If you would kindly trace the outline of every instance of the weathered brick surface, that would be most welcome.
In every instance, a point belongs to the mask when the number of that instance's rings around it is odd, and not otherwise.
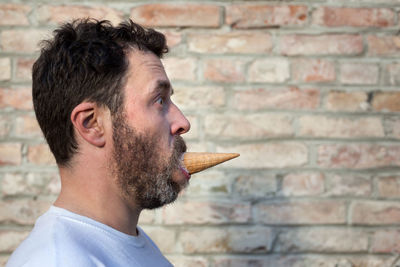
[[[291,173],[283,177],[282,186],[282,195],[287,196],[306,196],[319,195],[324,192],[324,175],[321,173]]]
[[[149,4],[136,7],[131,10],[130,17],[135,18],[135,22],[149,26],[163,26],[198,27],[218,27],[220,22],[220,9],[217,5],[195,4],[187,4],[183,5],[177,4]]]
[[[347,8],[325,7],[319,7],[314,11],[313,16],[313,23],[324,26],[333,27],[347,26],[358,27],[384,27],[393,26],[395,22],[395,14],[392,9],[382,8]]]
[[[193,201],[188,202],[180,202],[175,204],[174,207],[165,207],[163,210],[163,221],[167,224],[211,224],[234,223],[245,223],[249,221],[251,216],[250,211],[250,204],[243,202],[213,202]]]
[[[280,58],[270,58],[264,59],[255,60],[249,67],[248,81],[251,82],[280,83],[284,82],[289,79],[289,63],[286,59]]]
[[[392,111],[399,112],[400,110],[400,92],[379,92],[375,94],[372,102],[372,106],[375,110],[380,111]]]
[[[190,34],[188,37],[188,47],[189,51],[200,53],[216,54],[231,53],[239,54],[246,53],[267,53],[271,52],[273,45],[273,41],[271,35],[263,32],[242,32],[238,33],[232,32],[234,33],[212,34]]]
[[[37,11],[37,15],[40,23],[58,24],[66,21],[70,22],[78,18],[88,18],[86,17],[94,18],[100,20],[108,20],[114,23],[119,23],[123,18],[123,13],[114,9],[100,5],[98,6],[70,5],[45,5],[40,7]]]
[[[334,62],[329,60],[317,59],[297,59],[292,61],[292,67],[291,71],[292,71],[293,80],[299,82],[331,82],[335,80],[336,76],[335,66]]]
[[[312,110],[317,108],[320,103],[320,92],[315,89],[301,89],[294,87],[284,88],[273,90],[261,89],[254,89],[243,91],[235,91],[233,97],[232,108],[242,110],[252,110],[271,109],[294,110]]]
[[[379,196],[385,198],[400,198],[400,176],[396,175],[392,175],[394,176],[384,176],[378,177],[377,185],[378,193]]]
[[[356,201],[351,208],[351,221],[353,224],[374,225],[400,225],[400,202],[368,201]]]
[[[380,119],[376,117],[348,118],[317,116],[303,116],[299,118],[299,127],[300,125],[299,134],[301,136],[328,137],[349,138],[372,137],[384,137],[384,131],[382,123]]]
[[[368,55],[375,56],[399,56],[400,48],[400,37],[398,36],[389,36],[369,35],[368,37],[367,35],[368,49]]]
[[[366,197],[371,196],[372,190],[372,182],[370,178],[362,174],[329,174],[326,178],[326,195],[330,196],[334,196],[336,197],[340,196],[347,197],[345,196],[360,197]]]
[[[5,4],[0,4],[0,26],[5,26],[5,25],[9,26],[24,25],[29,25],[29,21],[28,16],[29,12],[33,9],[28,5],[18,4],[8,3],[10,4],[3,3]]]
[[[354,92],[334,91],[330,91],[326,97],[325,103],[324,105],[327,110],[334,111],[363,111],[367,109],[369,105],[367,101],[368,100],[368,96],[366,92]]]
[[[237,5],[234,5],[227,7],[226,14],[226,23],[236,28],[255,28],[276,26],[295,25],[302,25],[306,23],[307,19],[307,12],[308,10],[306,6],[300,5],[276,6],[260,4],[241,4]]]
[[[5,109],[26,110],[32,110],[33,108],[31,92],[31,88],[12,88],[14,89],[6,88],[1,88],[0,86],[0,109]]]
[[[225,163],[225,167],[247,168],[274,168],[297,167],[304,165],[308,160],[308,148],[302,143],[284,142],[286,143],[272,143],[243,145],[239,145],[227,147],[219,146],[217,148],[217,152],[235,151],[242,155],[236,160]]]
[[[364,49],[362,36],[353,34],[347,34],[311,35],[298,34],[300,35],[283,35],[279,41],[279,50],[281,54],[293,56],[296,55],[357,55],[362,53]]]
[[[400,15],[399,0],[303,1],[172,1],[89,0],[82,3],[57,0],[17,1],[3,0],[0,7],[0,266],[4,266],[10,254],[29,231],[37,217],[47,210],[60,191],[61,184],[56,165],[35,119],[31,93],[31,69],[40,49],[37,41],[50,37],[57,24],[81,17],[91,17],[110,20],[114,24],[128,18],[148,26],[153,26],[165,33],[171,53],[162,59],[174,89],[173,101],[191,122],[191,131],[183,136],[187,141],[189,151],[238,152],[240,157],[192,176],[189,187],[182,192],[177,202],[161,209],[142,211],[139,222],[175,266],[220,267],[270,266],[279,267],[374,267],[399,266],[400,184],[400,39],[397,33]]]
[[[291,201],[275,202],[270,202],[260,203],[256,205],[256,216],[255,220],[260,223],[277,225],[282,224],[286,225],[309,224],[343,224],[346,220],[346,207],[344,201],[332,200],[326,200],[322,201],[299,201],[295,202]]]
[[[332,168],[345,168],[364,169],[382,167],[400,166],[400,145],[388,145],[366,144],[347,144],[345,145],[322,145],[318,147],[318,163],[321,167]]]
[[[314,228],[300,228],[287,231],[280,234],[277,241],[277,247],[279,251],[286,252],[290,251],[291,252],[342,252],[346,253],[353,252],[367,252],[368,248],[368,236],[366,232],[358,229],[334,228],[330,227],[324,228],[316,227]]]
[[[204,78],[211,81],[218,82],[232,83],[239,82],[243,82],[245,79],[244,67],[247,62],[242,60],[224,58],[222,59],[209,59],[204,62]]]
[[[376,84],[379,80],[379,70],[377,64],[369,63],[343,63],[341,66],[341,74],[340,79],[341,83],[346,84]]]
[[[210,115],[205,118],[204,123],[206,135],[223,139],[230,138],[254,139],[258,138],[269,137],[290,136],[293,134],[292,119],[286,115],[274,114],[253,114],[248,116],[240,115],[233,115],[229,116],[223,115]]]
[[[18,165],[20,164],[22,160],[21,149],[21,144],[17,143],[0,143],[0,166],[9,165]]]

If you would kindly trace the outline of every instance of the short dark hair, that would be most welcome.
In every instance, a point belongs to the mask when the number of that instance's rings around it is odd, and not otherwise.
[[[53,39],[42,41],[41,54],[34,64],[32,71],[32,87],[33,103],[36,117],[46,140],[59,166],[66,166],[78,148],[74,133],[74,129],[70,117],[72,110],[83,101],[95,102],[100,106],[108,107],[112,115],[122,110],[124,98],[123,89],[129,62],[126,55],[133,49],[152,52],[160,58],[168,51],[164,35],[152,29],[147,29],[135,23],[130,20],[122,23],[115,27],[108,21],[100,21],[92,19],[81,19],[62,25],[53,32]]]

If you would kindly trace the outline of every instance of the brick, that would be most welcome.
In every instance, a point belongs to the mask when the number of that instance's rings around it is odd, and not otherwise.
[[[340,252],[344,253],[355,252],[368,252],[368,234],[361,230],[346,228],[325,228],[317,227],[313,228],[289,229],[280,234],[277,241],[276,246],[278,246],[278,251],[283,252],[329,252],[327,253]]]
[[[228,33],[199,34],[192,34],[188,35],[188,47],[189,51],[200,53],[209,53],[218,54],[235,53],[239,54],[244,53],[248,54],[267,53],[272,52],[273,42],[271,35],[263,32],[232,32]]]
[[[289,77],[289,60],[282,58],[267,58],[263,59],[258,59],[251,63],[249,67],[248,80],[250,82],[259,82],[280,83],[285,82]]]
[[[235,179],[234,188],[234,192],[240,196],[246,197],[250,197],[254,198],[259,197],[261,198],[275,195],[277,188],[277,181],[273,175],[258,175],[244,174],[239,176]]]
[[[168,30],[162,30],[164,31],[160,31],[165,35],[167,42],[167,44],[169,48],[173,48],[180,45],[182,42],[182,33],[176,31]]]
[[[5,137],[9,135],[12,127],[13,121],[13,120],[10,116],[6,115],[0,115],[0,138]]]
[[[29,25],[29,21],[28,17],[30,10],[31,12],[31,7],[27,5],[7,3],[8,4],[0,4],[0,26],[20,26]]]
[[[398,63],[394,63],[383,66],[382,72],[383,71],[382,75],[384,84],[389,85],[400,85],[400,64]]]
[[[318,148],[318,165],[327,168],[340,168],[361,169],[365,169],[383,167],[400,166],[400,146],[396,145],[363,144],[329,144],[327,145],[320,145]]]
[[[37,145],[30,145],[28,148],[28,161],[31,163],[38,165],[55,165],[56,163],[54,157],[49,148],[47,144],[39,144]]]
[[[27,115],[25,116],[18,117],[16,118],[15,127],[15,135],[19,137],[27,138],[36,137],[41,137],[42,133],[38,123],[35,116],[33,115]]]
[[[334,62],[330,60],[320,59],[293,59],[291,66],[291,70],[294,81],[303,82],[330,82],[334,81],[336,77],[335,66]]]
[[[39,45],[38,45],[40,41],[49,37],[49,33],[44,30],[39,30],[31,29],[33,30],[23,29],[16,29],[14,30],[5,30],[0,33],[0,41],[1,39],[0,47],[3,51],[7,52],[26,53],[30,53],[39,51]]]
[[[400,37],[398,36],[386,36],[368,35],[367,37],[368,51],[368,55],[371,56],[399,56],[400,54]]]
[[[341,117],[330,117],[319,115],[307,115],[299,118],[299,136],[325,137],[350,138],[373,137],[384,137],[384,131],[381,119],[377,117],[353,117],[349,118]]]
[[[137,23],[147,26],[158,27],[210,27],[214,28],[219,26],[220,22],[220,7],[215,5],[197,4],[148,4],[136,7],[131,10],[130,17],[134,19]]]
[[[209,229],[205,228],[201,228],[199,229],[193,229],[187,230],[182,231],[179,239],[180,245],[184,253],[203,253],[228,252],[229,250],[228,243],[228,233],[225,229],[219,228],[213,228]]]
[[[368,96],[366,92],[356,92],[334,91],[330,91],[326,97],[325,106],[326,109],[332,111],[363,111],[367,110],[369,106],[368,101]]]
[[[400,198],[400,176],[396,175],[391,175],[393,176],[382,176],[378,178],[377,183],[378,196],[385,198]]]
[[[384,27],[394,26],[395,21],[395,15],[393,11],[387,8],[359,8],[337,7],[318,7],[313,13],[313,24],[330,27],[350,26],[351,27],[377,27],[381,28]]]
[[[352,224],[373,225],[385,225],[400,224],[400,202],[369,201],[356,201],[351,208],[351,219]]]
[[[143,210],[140,214],[139,220],[138,223],[139,225],[148,224],[154,224],[155,220],[156,222],[156,217],[155,210]]]
[[[22,157],[21,152],[21,144],[19,143],[0,143],[0,166],[7,165],[17,165],[21,164]]]
[[[175,231],[174,229],[170,229],[157,227],[143,227],[146,234],[150,236],[150,237],[155,243],[163,253],[172,253],[176,251],[175,246],[176,242]]]
[[[0,183],[1,187],[1,193],[5,196],[28,195],[38,195],[43,193],[47,194],[51,193],[54,194],[57,192],[53,192],[47,188],[51,182],[55,179],[59,180],[57,173],[31,173],[27,174],[19,173],[6,173]]]
[[[14,251],[21,242],[28,236],[29,232],[30,231],[25,231],[5,230],[1,230],[0,233],[0,252],[6,253],[4,252],[6,252],[10,253]]]
[[[321,173],[291,173],[284,176],[282,182],[282,196],[313,196],[322,194],[324,191],[324,175]]]
[[[32,67],[35,61],[35,59],[29,58],[18,58],[16,61],[16,69],[15,78],[19,81],[31,81],[32,77]]]
[[[300,5],[283,5],[277,6],[261,4],[238,4],[234,5],[226,6],[226,24],[227,24],[235,28],[256,28],[280,26],[291,26],[304,25],[307,21],[308,13],[307,15],[308,10],[306,6]]]
[[[185,115],[186,117],[189,121],[191,126],[190,127],[190,131],[183,136],[185,140],[196,139],[199,137],[199,125],[198,118],[194,116],[186,115]]]
[[[166,72],[170,80],[182,80],[191,81],[196,80],[196,76],[195,72],[196,68],[196,60],[192,58],[183,58],[169,57],[165,59],[164,58],[163,62]]]
[[[374,110],[379,111],[388,111],[399,112],[400,110],[400,92],[378,92],[374,94],[372,101],[372,106]]]
[[[8,108],[19,110],[33,110],[32,97],[31,89],[29,88],[16,88],[12,89],[4,88],[0,88],[0,108],[5,108],[10,109]]]
[[[247,62],[243,60],[232,59],[226,58],[219,59],[208,59],[204,61],[204,78],[211,81],[232,83],[237,82],[243,82],[245,79],[244,69]]]
[[[188,202],[177,202],[172,208],[168,207],[163,208],[163,220],[165,224],[206,224],[245,223],[250,220],[250,204],[243,202],[215,202],[193,201]]]
[[[254,255],[248,256],[243,256],[243,255],[234,257],[230,256],[215,257],[213,266],[233,267],[254,266],[259,266],[288,267],[288,266],[295,267],[370,267],[376,267],[391,266],[396,260],[396,256],[387,256],[385,255],[381,256],[361,254],[356,256],[336,255],[292,255],[270,255],[262,257],[254,257]]]
[[[316,201],[299,201],[295,202],[293,201],[289,202],[285,201],[277,202],[267,202],[256,204],[256,221],[260,223],[269,224],[283,224],[287,225],[308,224],[341,224],[346,222],[346,207],[344,202],[336,200],[320,200]]]
[[[372,188],[371,179],[361,174],[329,174],[326,178],[326,196],[345,197],[364,197],[371,196]]]
[[[190,179],[190,186],[186,188],[183,195],[188,195],[188,197],[199,195],[212,195],[214,196],[218,195],[227,196],[231,194],[230,181],[229,177],[222,172],[210,169],[212,170],[205,171],[195,174],[194,179]]]
[[[0,203],[0,223],[13,223],[23,225],[33,225],[38,217],[47,211],[52,204],[52,200],[43,200],[21,199],[16,200],[5,200]]]
[[[0,58],[0,81],[6,81],[11,79],[11,62],[10,58]]]
[[[367,63],[345,63],[341,64],[341,69],[340,82],[344,84],[367,84],[371,85],[373,84],[377,84],[379,79],[379,69],[377,64],[371,63]]]
[[[238,138],[249,139],[253,139],[269,137],[277,137],[292,136],[294,132],[292,125],[292,118],[286,115],[278,114],[252,114],[246,115],[234,114],[228,115],[213,114],[205,116],[204,121],[205,132],[207,136],[223,139]]]
[[[228,230],[220,228],[198,229],[190,229],[182,232],[180,240],[184,253],[204,253],[227,252],[254,253],[255,252],[265,252],[270,251],[272,242],[274,235],[271,229],[266,227],[242,227],[240,228],[229,228]]]
[[[208,267],[208,261],[205,257],[193,256],[172,256],[166,255],[167,259],[171,262],[173,266],[178,267]]]
[[[400,251],[400,242],[399,244],[400,236],[400,230],[398,229],[389,229],[385,230],[379,230],[373,233],[371,244],[372,242],[371,248],[372,252],[377,253],[399,253]]]
[[[287,35],[281,36],[278,46],[281,54],[290,56],[299,55],[358,55],[362,53],[364,49],[363,44],[363,39],[361,35],[347,34],[312,35],[299,34],[297,35]]]
[[[319,106],[320,100],[320,94],[319,90],[313,89],[301,89],[294,87],[289,88],[283,88],[274,90],[262,89],[252,89],[244,91],[234,91],[232,103],[232,108],[240,110],[251,110],[272,109],[295,110],[314,110]]]
[[[123,12],[115,10],[115,9],[103,6],[95,6],[73,5],[42,5],[37,11],[37,16],[40,24],[57,24],[65,22],[70,22],[75,19],[84,18],[94,18],[100,20],[108,20],[115,24],[120,23],[123,19]]]
[[[241,154],[241,156],[224,164],[224,168],[244,168],[248,169],[257,168],[278,168],[297,167],[305,165],[308,160],[308,149],[304,144],[295,142],[275,142],[273,143],[245,144],[241,145],[235,145],[229,146],[229,148],[221,146],[217,146],[217,152],[221,152],[234,151]]]
[[[396,117],[392,117],[391,119],[390,117],[384,120],[384,121],[387,132],[387,136],[389,137],[396,138],[400,138],[400,118]]]
[[[211,108],[216,108],[224,106],[226,96],[223,88],[216,86],[190,86],[184,87],[176,86],[174,95],[172,97],[173,101],[183,110],[188,109]]]

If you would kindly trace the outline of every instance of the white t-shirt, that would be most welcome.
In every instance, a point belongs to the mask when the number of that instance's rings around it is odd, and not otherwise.
[[[134,236],[128,235],[106,225],[84,216],[79,215],[58,207],[53,206],[44,214],[38,218],[32,231],[29,235],[14,252],[7,263],[6,267],[49,267],[95,267],[105,266],[109,267],[144,266],[172,266],[149,237],[138,227],[138,235]]]

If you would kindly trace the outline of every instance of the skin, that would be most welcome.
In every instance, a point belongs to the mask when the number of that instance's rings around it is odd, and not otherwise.
[[[99,106],[94,103],[84,102],[75,107],[71,115],[71,120],[74,126],[75,134],[79,148],[78,152],[73,157],[69,167],[60,167],[61,185],[61,192],[54,205],[101,222],[129,235],[137,235],[136,228],[140,213],[143,208],[135,202],[133,197],[127,198],[122,191],[112,170],[109,163],[112,159],[113,143],[112,118],[108,108]],[[190,123],[175,104],[171,100],[172,89],[170,83],[160,59],[151,52],[144,52],[132,49],[128,55],[129,63],[129,69],[127,75],[127,81],[123,89],[125,94],[124,107],[124,112],[127,124],[138,133],[158,136],[159,154],[171,157],[174,143],[174,136],[186,133],[190,128]],[[187,184],[187,178],[179,169],[174,171],[172,179],[179,184]]]

